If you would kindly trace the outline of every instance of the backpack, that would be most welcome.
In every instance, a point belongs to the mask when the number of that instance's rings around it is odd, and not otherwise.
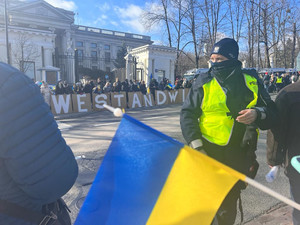
[[[63,199],[59,198],[58,200],[52,203],[47,204],[42,207],[42,212],[37,212],[18,205],[5,200],[0,200],[0,213],[26,221],[30,223],[41,225],[71,225],[71,220],[69,215],[70,211]]]

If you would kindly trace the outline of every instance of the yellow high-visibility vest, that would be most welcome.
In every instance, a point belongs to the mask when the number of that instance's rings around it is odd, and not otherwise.
[[[204,94],[201,106],[202,114],[199,119],[199,124],[203,138],[204,138],[210,142],[222,146],[228,145],[232,132],[234,123],[234,119],[229,115],[230,111],[227,106],[226,103],[227,96],[221,86],[214,77],[211,81],[203,85]],[[258,95],[258,87],[256,78],[246,74],[243,74],[245,83],[249,90],[253,91],[253,100],[248,104],[246,108],[250,108],[254,107],[257,103]]]
[[[282,77],[278,77],[276,81],[276,83],[282,83],[283,81],[282,82]]]

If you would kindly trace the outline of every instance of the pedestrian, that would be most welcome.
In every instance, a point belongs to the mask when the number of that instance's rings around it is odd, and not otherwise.
[[[103,87],[103,91],[104,93],[108,93],[111,92],[112,87],[111,83],[107,80],[105,86]]]
[[[16,69],[4,63],[0,63],[0,100],[1,104],[0,155],[0,224],[27,225],[39,224],[48,225],[52,224],[61,225],[72,225],[68,215],[66,207],[61,197],[68,192],[73,185],[78,175],[78,167],[72,151],[63,138],[49,107],[45,102],[38,86],[35,85],[31,79]],[[42,223],[42,219],[46,220],[49,219],[49,223]],[[58,220],[54,219],[57,214]]]
[[[115,92],[120,92],[121,90],[122,85],[121,82],[120,82],[118,77],[116,77],[115,82],[114,81],[112,91]]]
[[[264,129],[269,129],[276,118],[276,111],[274,102],[271,100],[255,70],[241,70],[242,63],[238,60],[239,48],[236,41],[229,38],[225,38],[216,43],[213,47],[210,58],[211,66],[208,72],[200,75],[195,80],[183,105],[181,112],[180,120],[182,132],[186,141],[191,147],[200,151],[240,172],[254,178],[258,169],[258,165],[255,152],[257,147],[257,127]],[[220,225],[225,225],[234,224],[237,211],[236,207],[237,201],[240,197],[240,191],[246,187],[244,183],[239,181],[228,194],[222,203],[215,217],[214,222]]]
[[[144,95],[148,94],[147,93],[147,90],[144,79],[142,82],[141,80],[140,89],[141,93]]]
[[[64,94],[63,81],[62,80],[58,80],[58,81],[55,88],[55,95],[63,95]]]
[[[283,76],[278,73],[276,75],[275,87],[276,85],[276,91],[277,93],[282,89],[284,84],[283,83]]]
[[[132,91],[135,92],[139,92],[140,90],[139,86],[136,80],[134,80],[131,87],[132,87]]]
[[[43,96],[45,101],[49,106],[50,108],[51,98],[51,91],[48,85],[45,81],[40,82],[42,83],[41,88],[40,86],[40,90]]]
[[[93,81],[86,80],[85,83],[84,87],[83,88],[83,92],[87,94],[92,94],[92,93],[94,86]]]
[[[64,94],[72,94],[72,87],[68,84],[66,80],[64,81],[63,82],[63,86],[62,84]]]
[[[155,97],[155,91],[158,90],[158,85],[159,87],[157,80],[154,78],[152,78],[149,85],[150,93],[152,94],[154,101],[156,100]]]
[[[270,84],[271,75],[270,77],[270,74],[267,72],[266,72],[264,77],[263,78],[263,79],[264,86],[266,90],[267,92]]]
[[[299,118],[300,110],[300,82],[296,82],[287,86],[280,91],[277,96],[275,100],[276,105],[279,112],[279,119],[275,126],[268,131],[267,138],[267,161],[270,166],[282,165],[285,169],[285,173],[289,179],[290,187],[290,192],[293,199],[298,203],[300,203],[300,175],[295,168],[291,165],[291,159],[295,156],[300,155],[300,148],[299,150],[300,142],[300,128],[300,116]],[[300,211],[295,209],[294,208],[293,215],[293,225],[300,225]]]

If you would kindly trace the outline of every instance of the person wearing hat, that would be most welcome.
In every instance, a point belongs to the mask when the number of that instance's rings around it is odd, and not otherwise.
[[[277,118],[277,111],[274,103],[264,88],[263,84],[255,70],[244,70],[241,68],[242,64],[238,59],[239,49],[237,42],[229,38],[225,38],[214,44],[212,49],[210,59],[211,67],[208,72],[200,75],[193,84],[185,101],[181,110],[180,121],[182,133],[187,143],[193,148],[211,157],[248,176],[254,178],[258,168],[255,151],[257,146],[258,128],[263,129],[269,129]],[[234,224],[236,218],[237,208],[237,201],[240,197],[240,191],[247,186],[240,180],[231,190],[222,203],[214,219],[213,223],[221,225]]]

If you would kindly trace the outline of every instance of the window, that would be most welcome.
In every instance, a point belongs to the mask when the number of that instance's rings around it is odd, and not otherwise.
[[[78,60],[82,61],[83,59],[83,50],[77,50],[78,56]]]
[[[83,47],[83,42],[81,41],[76,41],[76,47]]]
[[[91,43],[90,46],[92,48],[97,48],[97,43]]]
[[[157,79],[158,82],[162,81],[165,77],[165,71],[163,70],[157,70],[157,74],[156,72],[158,78]]]
[[[110,45],[104,45],[104,50],[110,50]]]
[[[106,67],[106,72],[110,72],[111,70],[111,68],[110,67]]]
[[[97,59],[97,51],[91,51],[91,53],[92,61],[96,61]]]
[[[92,66],[92,70],[97,70],[99,68],[96,66]]]
[[[110,52],[105,52],[105,62],[110,62]]]

